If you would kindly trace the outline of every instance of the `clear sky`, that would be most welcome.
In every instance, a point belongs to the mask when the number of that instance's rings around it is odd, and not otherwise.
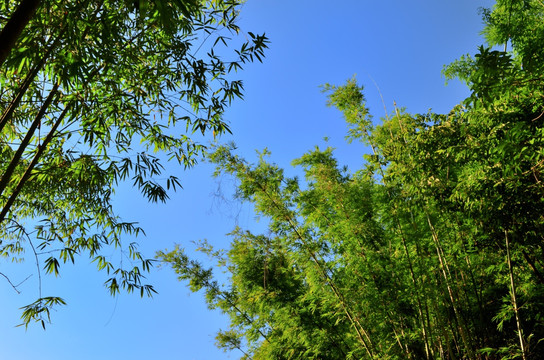
[[[225,115],[231,123],[233,135],[220,140],[237,142],[240,154],[255,160],[255,150],[267,147],[272,153],[272,160],[285,167],[315,145],[325,146],[324,137],[330,137],[329,145],[336,148],[339,162],[355,170],[360,166],[365,148],[356,144],[348,145],[344,142],[345,126],[340,113],[325,106],[326,98],[318,87],[325,83],[340,85],[355,74],[365,89],[368,105],[377,122],[385,112],[376,84],[381,91],[388,112],[393,111],[393,102],[413,113],[425,113],[431,108],[436,112],[447,112],[469,94],[467,88],[455,81],[446,86],[440,71],[444,65],[467,53],[475,53],[477,46],[484,43],[479,34],[483,27],[477,7],[493,5],[491,0],[390,0],[376,1],[354,0],[248,0],[242,11],[241,29],[257,33],[266,32],[271,41],[264,63],[248,65],[239,75],[244,81],[246,93],[244,101],[237,101]],[[169,268],[156,269],[147,277],[160,293],[152,299],[123,294],[116,298],[110,297],[103,285],[105,279],[86,258],[80,258],[75,266],[67,265],[61,268],[61,278],[46,277],[43,282],[43,295],[63,296],[69,305],[52,314],[52,322],[45,332],[39,326],[19,327],[20,308],[37,298],[37,278],[33,276],[21,286],[22,293],[18,294],[0,278],[0,340],[2,347],[0,358],[24,360],[47,359],[65,360],[72,359],[208,359],[239,358],[239,353],[225,354],[213,346],[215,332],[226,324],[219,314],[208,311],[201,296],[191,293]],[[116,203],[117,212],[125,221],[138,221],[148,235],[139,239],[141,249],[150,258],[159,249],[171,249],[178,242],[191,251],[191,240],[206,239],[219,247],[228,245],[226,234],[237,224],[245,228],[254,228],[254,217],[247,206],[219,201],[213,194],[219,185],[211,178],[212,168],[205,163],[189,171],[177,171],[185,187],[165,205],[151,205],[139,198],[137,192],[127,188],[119,191]],[[1,262],[2,270],[9,269],[17,283],[33,272],[33,262],[29,259],[15,269]],[[229,189],[228,179],[224,179],[223,188]]]

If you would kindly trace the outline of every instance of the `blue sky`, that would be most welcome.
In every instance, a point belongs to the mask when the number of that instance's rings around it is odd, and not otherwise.
[[[358,81],[364,86],[368,105],[377,122],[385,111],[376,86],[380,89],[388,112],[393,111],[393,102],[413,113],[427,112],[431,108],[437,112],[446,112],[468,95],[467,88],[455,81],[446,86],[440,71],[444,65],[467,53],[474,53],[483,40],[478,36],[483,26],[477,10],[479,6],[492,6],[492,1],[458,0],[374,1],[352,0],[327,1],[321,0],[248,0],[242,11],[240,26],[246,31],[265,32],[272,41],[263,64],[249,64],[239,75],[244,81],[246,91],[245,100],[235,102],[225,116],[231,122],[232,134],[220,140],[237,142],[239,154],[255,160],[255,150],[267,147],[272,153],[272,160],[285,167],[315,145],[326,146],[323,137],[330,137],[328,145],[335,147],[339,162],[355,170],[360,166],[365,148],[357,144],[347,145],[344,140],[345,128],[341,114],[325,106],[326,98],[318,86],[327,83],[339,85],[356,74]],[[43,294],[65,297],[69,305],[52,314],[53,322],[45,332],[39,326],[19,327],[20,307],[37,298],[37,278],[33,276],[21,286],[22,294],[16,294],[7,282],[0,280],[0,288],[3,294],[0,300],[0,337],[4,345],[0,358],[11,359],[155,359],[170,358],[203,360],[229,357],[213,345],[215,332],[226,325],[225,320],[217,313],[207,311],[202,297],[189,291],[168,268],[156,269],[148,277],[160,293],[151,299],[125,294],[112,299],[102,285],[105,277],[82,257],[77,264],[64,266],[60,278],[47,277],[43,282]],[[211,178],[212,166],[201,164],[190,171],[175,170],[182,179],[184,189],[173,195],[167,204],[150,205],[129,188],[119,190],[115,206],[124,220],[139,222],[148,235],[139,239],[141,249],[150,258],[159,249],[171,249],[178,242],[191,251],[191,240],[206,239],[220,248],[228,245],[226,234],[237,224],[245,228],[255,228],[254,216],[247,205],[221,202],[213,195],[219,184]],[[17,282],[33,272],[34,263],[29,259],[18,266],[12,281]],[[224,178],[222,186],[227,192],[231,184]],[[238,358],[239,354],[233,353],[230,358]]]

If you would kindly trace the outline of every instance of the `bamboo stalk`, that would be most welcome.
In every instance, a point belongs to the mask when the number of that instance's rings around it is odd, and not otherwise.
[[[17,8],[13,13],[8,21],[0,33],[0,64],[1,66],[11,52],[22,32],[34,15],[41,4],[42,0],[22,0]]]
[[[35,166],[38,162],[43,152],[48,146],[53,137],[55,132],[67,113],[71,105],[67,105],[51,129],[41,145],[38,148],[38,150],[35,155],[22,177],[19,181],[15,189],[2,209],[0,213],[0,223],[4,220],[6,215],[25,184],[30,177],[33,170]]]
[[[52,52],[60,43],[60,39],[65,30],[63,29],[59,35],[47,50],[41,59],[27,75],[24,80],[16,95],[5,110],[0,118],[0,132],[4,128],[11,118],[13,113],[18,106],[22,98],[28,89],[30,85],[34,80],[43,67],[48,58]]]
[[[11,178],[15,169],[19,163],[23,153],[30,142],[33,136],[35,131],[40,124],[42,119],[54,98],[58,93],[58,88],[59,86],[57,82],[50,92],[46,100],[42,105],[37,115],[27,131],[27,133],[22,142],[19,146],[11,161],[5,171],[0,180],[0,195],[3,193]]]
[[[466,325],[464,320],[461,315],[456,304],[457,302],[456,297],[454,294],[453,289],[450,283],[450,279],[451,275],[447,261],[437,234],[428,214],[426,213],[427,220],[430,228],[433,240],[434,240],[440,264],[441,272],[443,276],[456,318],[459,325],[459,329],[462,340],[470,358],[474,358],[474,355],[471,342],[469,337],[467,333],[468,329]]]
[[[358,338],[368,354],[369,358],[374,358],[372,348],[373,346],[369,334],[361,324],[357,316],[353,315],[351,308],[341,293],[328,273],[328,269],[325,269],[321,264],[315,253],[307,247],[307,251],[320,272],[327,282],[329,286],[340,303],[345,314],[350,322],[354,327]],[[298,238],[302,241],[304,245],[308,245],[304,237],[300,232],[298,227],[292,217],[287,211],[284,216],[286,221],[288,222]],[[276,199],[273,198],[262,184],[258,183],[259,190],[269,198],[277,209],[281,211],[286,211],[283,207],[277,203]],[[248,171],[245,168],[244,171]]]
[[[516,321],[517,330],[520,343],[520,347],[522,352],[522,359],[525,360],[527,359],[526,354],[525,344],[524,343],[521,322],[518,309],[513,270],[511,259],[509,239],[507,230],[504,230],[505,235],[506,249],[507,260],[509,272],[511,291],[512,302],[515,315]]]
[[[412,260],[409,251],[405,235],[397,213],[398,209],[395,203],[394,208],[393,207],[397,230],[401,238],[403,246],[407,259],[412,282],[414,286],[419,317],[422,328],[422,334],[425,347],[426,358],[429,359],[435,356],[429,341],[429,332],[426,326],[423,308],[420,296],[420,289],[421,287],[415,273]],[[377,149],[377,145],[370,139],[372,139],[366,128],[364,133],[367,137],[373,153],[376,156],[378,156]],[[380,174],[385,185],[387,185],[387,181],[385,179],[385,173],[382,164],[378,163]],[[400,115],[395,103],[395,111],[400,124]],[[393,196],[388,188],[387,193],[390,200],[392,200]],[[393,141],[394,137],[390,128],[390,136]]]

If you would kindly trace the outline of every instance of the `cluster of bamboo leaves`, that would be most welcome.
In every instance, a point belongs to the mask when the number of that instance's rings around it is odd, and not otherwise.
[[[330,104],[342,111],[348,126],[348,140],[363,141],[371,150],[362,169],[352,174],[339,166],[331,149],[314,149],[292,163],[304,170],[305,180],[284,176],[284,171],[264,156],[255,164],[248,163],[229,146],[219,146],[210,157],[221,174],[230,174],[238,180],[237,198],[252,203],[257,214],[270,220],[267,234],[257,234],[237,228],[232,234],[231,248],[222,252],[207,245],[200,248],[218,263],[211,267],[188,257],[181,248],[157,254],[162,261],[168,262],[193,291],[204,290],[209,307],[219,309],[230,317],[230,328],[217,334],[217,345],[227,350],[239,349],[245,359],[541,359],[544,352],[544,71],[544,4],[540,1],[501,0],[492,9],[483,11],[489,45],[502,47],[498,50],[482,47],[474,57],[465,56],[445,69],[446,76],[466,81],[473,94],[448,114],[409,114],[399,108],[376,124],[367,110],[362,89],[353,79],[342,86],[326,86]],[[213,274],[222,268],[228,278]]]
[[[139,252],[133,239],[143,231],[134,223],[123,221],[112,209],[112,196],[119,183],[128,182],[151,202],[166,201],[168,192],[180,187],[180,180],[173,174],[165,174],[164,162],[171,160],[185,167],[194,165],[203,150],[204,133],[217,136],[230,130],[221,115],[232,100],[242,96],[243,86],[233,75],[246,63],[261,59],[267,42],[266,36],[241,33],[236,23],[241,5],[239,0],[174,0],[170,1],[108,0],[7,0],[0,3],[0,64],[0,253],[7,259],[20,260],[25,254],[28,261],[35,261],[39,278],[42,272],[58,275],[62,263],[73,262],[82,255],[87,256],[109,275],[105,285],[113,295],[123,289],[151,295],[155,289],[141,280],[153,263]],[[51,306],[65,303],[62,298],[41,296],[41,284],[38,299],[24,308],[23,316],[24,324],[34,321],[46,324]],[[113,247],[120,250],[120,256],[111,256]],[[11,274],[1,273],[8,280]]]

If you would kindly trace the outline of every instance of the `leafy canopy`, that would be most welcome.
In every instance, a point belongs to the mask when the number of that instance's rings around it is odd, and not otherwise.
[[[206,244],[200,248],[214,261],[208,265],[189,258],[182,248],[157,253],[160,260],[170,264],[181,280],[189,282],[191,290],[205,292],[208,305],[230,316],[230,327],[218,333],[217,345],[226,350],[240,349],[243,359],[540,359],[544,350],[544,261],[544,203],[542,179],[544,167],[544,65],[542,55],[544,6],[541,1],[498,1],[493,10],[483,10],[489,47],[482,46],[474,57],[467,55],[444,69],[447,77],[465,80],[473,94],[447,114],[411,114],[396,108],[393,116],[374,122],[365,104],[363,89],[353,78],[342,86],[326,85],[330,104],[343,112],[348,128],[348,140],[369,144],[371,153],[365,155],[365,165],[354,174],[339,166],[331,149],[314,149],[292,163],[304,172],[304,179],[290,178],[264,155],[255,164],[248,163],[229,146],[218,147],[210,156],[220,173],[237,178],[237,197],[252,204],[257,214],[269,220],[267,233],[257,234],[238,228],[231,233],[231,247],[223,253]],[[509,43],[505,52],[492,47]],[[228,276],[213,277],[217,270],[223,270]]]
[[[234,76],[247,63],[262,59],[268,41],[265,36],[242,32],[236,23],[241,5],[239,0],[141,1],[126,0],[20,1],[11,0],[0,3],[0,23],[4,29],[16,23],[21,34],[11,33],[13,45],[0,70],[0,207],[0,253],[7,259],[16,260],[29,253],[31,261],[36,261],[37,272],[58,275],[64,262],[73,262],[84,254],[108,275],[105,285],[113,295],[123,289],[150,295],[156,290],[143,282],[143,275],[153,264],[138,251],[134,238],[143,232],[135,223],[125,222],[113,211],[112,200],[116,187],[127,182],[151,202],[167,201],[169,192],[180,187],[181,183],[177,176],[165,173],[165,161],[172,161],[184,167],[193,166],[204,149],[205,135],[216,137],[231,130],[222,115],[231,100],[242,97],[243,83]],[[52,305],[64,304],[64,300],[56,297],[43,297],[40,290],[39,299],[24,308],[24,325],[34,320],[44,325]],[[128,257],[130,264],[117,263],[110,248],[120,249],[121,257]]]

